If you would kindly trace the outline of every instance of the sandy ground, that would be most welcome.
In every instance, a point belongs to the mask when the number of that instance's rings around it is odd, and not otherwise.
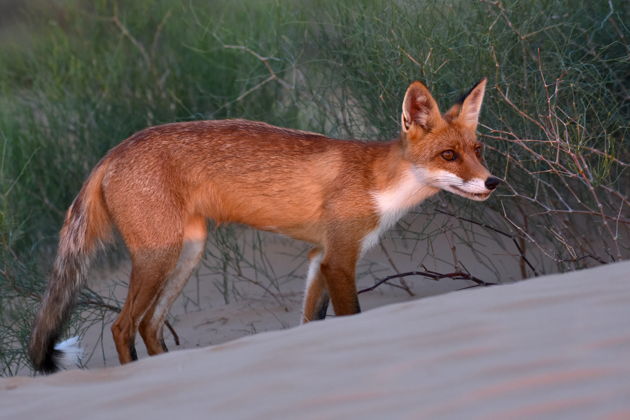
[[[206,348],[179,351],[139,361],[126,366],[101,369],[67,371],[47,377],[17,377],[0,379],[0,416],[13,419],[66,418],[228,418],[232,419],[445,418],[630,418],[630,261],[584,271],[550,276],[507,285],[466,290],[378,308],[353,317],[335,318],[281,331],[262,333]]]

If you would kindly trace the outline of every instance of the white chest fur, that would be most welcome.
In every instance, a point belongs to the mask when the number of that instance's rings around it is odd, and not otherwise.
[[[413,168],[406,171],[396,183],[384,190],[372,192],[372,196],[379,215],[379,223],[377,227],[366,235],[362,240],[361,255],[369,249],[378,243],[379,238],[381,234],[391,228],[412,207],[418,204],[440,190],[427,184],[425,172],[417,168]]]

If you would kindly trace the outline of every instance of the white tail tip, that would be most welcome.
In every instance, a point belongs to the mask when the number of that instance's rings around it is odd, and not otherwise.
[[[55,349],[59,352],[55,357],[55,361],[58,366],[64,369],[68,369],[81,366],[79,365],[83,356],[83,351],[79,345],[79,337],[75,336],[59,343],[55,345]]]

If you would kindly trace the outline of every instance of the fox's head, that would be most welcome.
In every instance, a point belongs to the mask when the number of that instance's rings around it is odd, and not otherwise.
[[[484,165],[482,154],[482,144],[477,140],[476,131],[487,80],[484,78],[474,86],[460,102],[449,109],[445,114],[441,114],[436,102],[425,85],[419,82],[412,83],[407,89],[402,108],[402,138],[405,150],[405,158],[413,164],[416,174],[424,183],[459,195],[474,200],[481,201],[486,200],[501,181],[492,175]]]

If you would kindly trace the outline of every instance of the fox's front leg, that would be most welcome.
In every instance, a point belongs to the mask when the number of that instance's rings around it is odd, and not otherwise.
[[[345,241],[330,243],[320,265],[320,270],[330,297],[335,314],[339,316],[355,314],[361,312],[358,297],[355,276],[356,266],[359,250],[359,242],[354,242]]]
[[[329,296],[323,276],[320,269],[323,256],[323,250],[316,248],[309,253],[309,260],[310,260],[306,282],[305,294],[303,304],[303,312],[302,323],[318,320],[322,320],[326,317],[329,301]]]

